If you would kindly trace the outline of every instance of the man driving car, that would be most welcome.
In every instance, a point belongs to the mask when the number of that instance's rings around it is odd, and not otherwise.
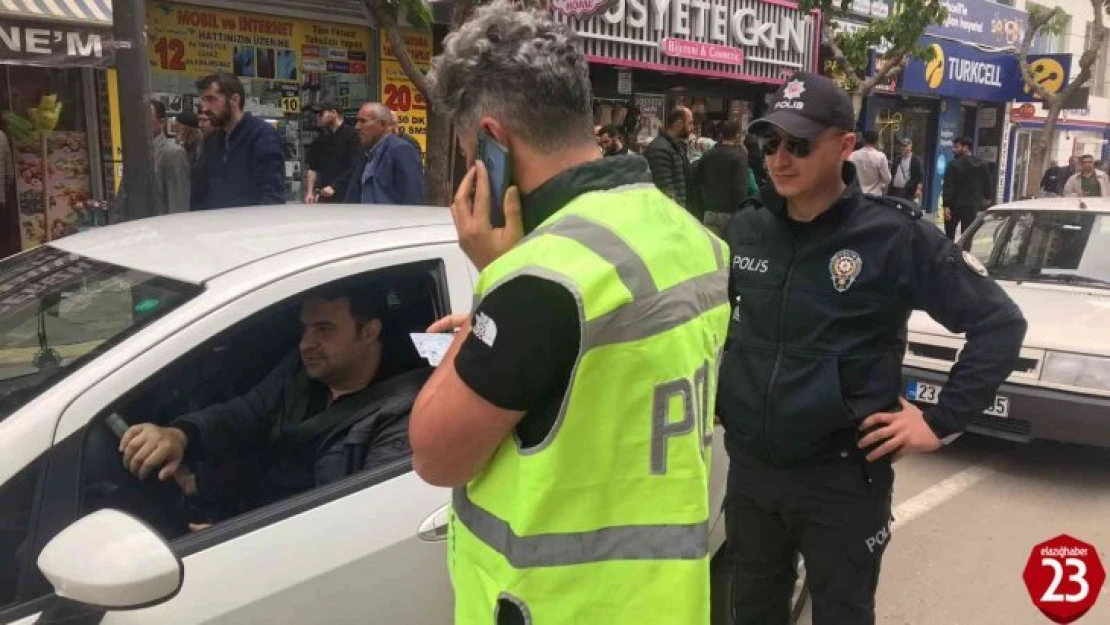
[[[290,353],[247,394],[174,419],[166,427],[147,422],[129,427],[118,444],[126,468],[141,479],[156,471],[161,482],[174,477],[187,494],[213,495],[211,491],[226,489],[185,468],[182,463],[223,463],[251,458],[247,477],[238,479],[242,487],[220,499],[234,500],[235,513],[270,503],[344,476],[348,468],[347,450],[354,432],[363,436],[361,467],[377,466],[408,455],[407,418],[416,395],[432,370],[421,369],[382,380],[382,325],[378,297],[365,291],[333,285],[309,294],[302,302],[300,316],[303,330],[297,353]]]

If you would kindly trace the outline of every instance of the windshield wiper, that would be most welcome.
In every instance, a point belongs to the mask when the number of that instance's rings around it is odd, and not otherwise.
[[[1058,282],[1069,284],[1076,283],[1097,285],[1104,286],[1110,286],[1110,281],[1105,280],[1098,278],[1076,274],[1042,274],[1044,273],[1028,277],[1030,281]]]

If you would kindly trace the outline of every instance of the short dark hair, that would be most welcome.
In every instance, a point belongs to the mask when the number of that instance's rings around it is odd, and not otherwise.
[[[666,120],[666,127],[669,128],[677,123],[681,121],[684,122],[686,117],[687,107],[683,106],[676,106],[669,111]]]
[[[1080,157],[1080,161],[1087,160],[1092,160],[1093,162],[1094,158],[1093,155],[1087,154],[1085,154]]]
[[[374,319],[381,319],[384,306],[382,299],[375,287],[361,280],[357,283],[343,281],[322,286],[310,291],[302,298],[302,302],[314,299],[321,299],[329,302],[341,299],[347,299],[350,306],[350,311],[359,330]]]
[[[973,140],[969,137],[963,137],[956,140],[955,144],[961,146],[966,147],[970,149],[973,148],[974,144]]]
[[[727,140],[732,140],[738,137],[741,129],[738,121],[728,120],[723,122],[718,126],[718,130],[722,139]]]
[[[862,137],[865,144],[869,145],[873,145],[879,142],[879,133],[874,130],[867,130],[862,133]]]
[[[240,105],[240,109],[244,109],[246,100],[245,91],[242,82],[235,75],[225,72],[219,72],[199,78],[196,83],[196,87],[199,92],[207,90],[211,85],[215,84],[219,93],[225,96],[229,99],[235,95],[239,95]]]
[[[167,115],[167,111],[165,103],[156,99],[150,99],[149,103],[153,110],[156,118],[160,121],[165,121]]]
[[[611,137],[619,138],[623,140],[623,135],[620,130],[616,125],[606,125],[601,128],[600,134],[607,135]]]

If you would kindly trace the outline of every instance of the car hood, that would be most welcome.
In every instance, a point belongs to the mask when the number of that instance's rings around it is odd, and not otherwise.
[[[1028,347],[1092,354],[1110,355],[1110,290],[1000,281],[999,283],[1019,307],[1028,322],[1028,330],[1023,344]],[[939,335],[951,335],[948,331],[923,312],[917,311],[911,317],[908,328],[912,332]]]

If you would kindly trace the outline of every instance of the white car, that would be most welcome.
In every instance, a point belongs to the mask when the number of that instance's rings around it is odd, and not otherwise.
[[[961,248],[979,260],[1021,309],[1029,325],[1017,365],[986,412],[974,420],[970,431],[1020,441],[1043,439],[1110,447],[1110,300],[1110,198],[1053,198],[1020,201],[996,206],[982,214],[958,242]],[[950,370],[963,345],[963,338],[951,334],[925,314],[916,311],[909,321],[908,347],[903,370],[907,398],[922,406],[936,403]]]
[[[69,617],[68,623],[153,624],[245,623],[426,625],[451,622],[453,605],[446,564],[447,489],[429,486],[415,475],[408,460],[364,471],[221,522],[206,530],[167,538],[154,529],[161,520],[116,511],[113,501],[132,477],[123,470],[109,418],[118,414],[128,423],[164,420],[245,391],[298,342],[297,300],[307,291],[340,280],[364,278],[387,292],[383,362],[400,370],[425,366],[407,336],[448,313],[470,310],[477,273],[461,251],[447,209],[318,205],[250,208],[171,215],[93,230],[0,261],[0,623],[34,624],[40,616]],[[722,507],[727,461],[719,430],[714,445],[711,550],[718,554],[724,539]],[[150,509],[160,516],[182,512],[158,499]]]

